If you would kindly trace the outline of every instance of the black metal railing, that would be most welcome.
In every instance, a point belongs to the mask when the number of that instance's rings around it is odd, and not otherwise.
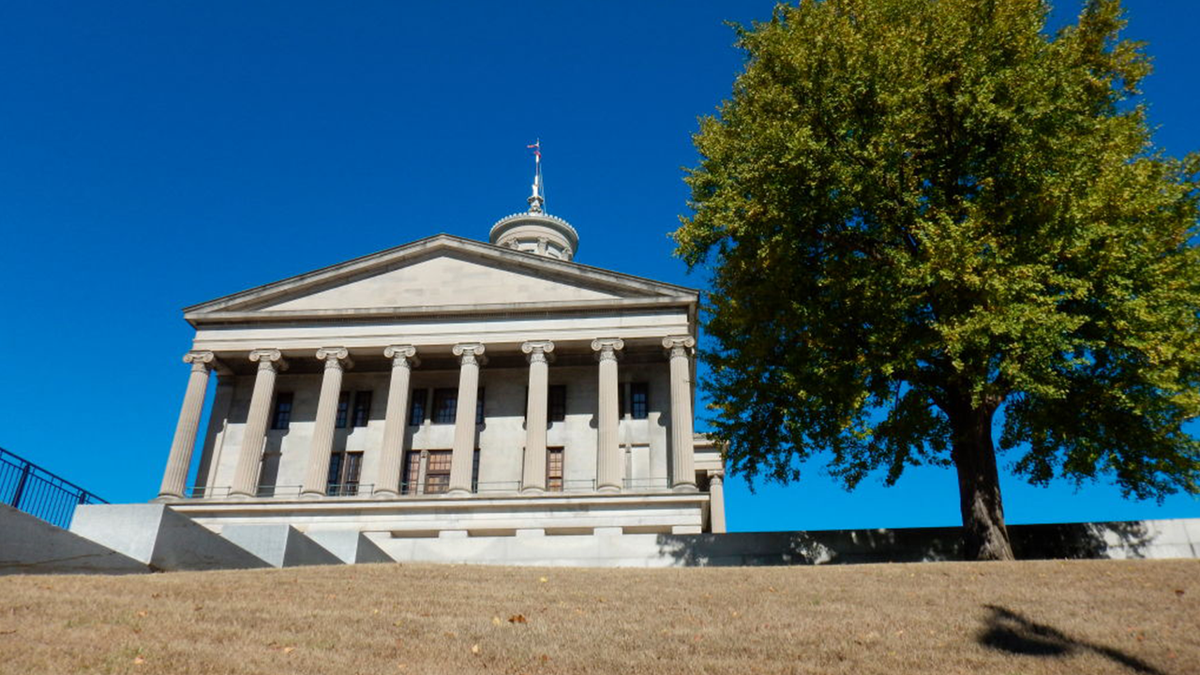
[[[72,483],[0,447],[0,501],[59,527],[69,528],[76,506],[83,504],[107,504],[108,502]]]

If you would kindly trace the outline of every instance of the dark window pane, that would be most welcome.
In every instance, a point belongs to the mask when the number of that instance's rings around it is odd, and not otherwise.
[[[334,487],[340,483],[339,477],[341,472],[341,468],[343,453],[335,453],[331,455],[327,480],[327,485],[329,489],[329,494],[333,494]]]
[[[625,383],[618,383],[618,417],[624,417],[627,413],[626,389],[628,385]]]
[[[411,402],[409,414],[409,426],[419,426],[425,421],[425,412],[427,396],[427,390],[423,388],[412,390],[411,397]]]
[[[476,410],[476,424],[484,424],[484,388],[479,388],[477,393]]]
[[[630,384],[630,412],[633,419],[646,419],[648,415],[648,385],[644,382],[636,382]]]
[[[293,393],[289,392],[279,392],[276,396],[275,407],[272,419],[271,428],[277,430],[285,430],[289,428],[293,402]]]
[[[346,428],[349,413],[350,397],[350,392],[346,391],[342,391],[339,396],[337,409],[336,422],[335,424],[336,428]]]
[[[360,391],[355,393],[353,415],[353,427],[366,427],[369,420],[372,395],[372,391]]]
[[[551,385],[548,390],[548,418],[550,422],[559,421],[564,421],[566,412],[566,385]]]
[[[480,450],[475,448],[473,456],[472,477],[472,483],[471,492],[478,493],[478,483],[480,459]]]
[[[441,388],[435,389],[434,396],[434,403],[433,422],[440,424],[450,424],[455,422],[457,402],[457,389],[451,388]]]

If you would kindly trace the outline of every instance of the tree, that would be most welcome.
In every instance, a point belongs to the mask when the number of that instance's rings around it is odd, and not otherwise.
[[[1013,469],[1040,485],[1060,475],[1080,482],[1104,476],[1138,499],[1199,490],[1200,445],[1183,427],[1200,413],[1200,260],[1197,243],[1200,155],[1174,161],[1153,147],[1137,86],[1151,69],[1141,45],[1119,39],[1123,13],[1118,0],[1087,1],[1076,24],[1047,33],[1048,4],[1038,0],[804,0],[796,7],[778,6],[771,21],[736,30],[747,63],[717,115],[703,119],[694,140],[702,161],[688,176],[692,213],[674,234],[678,256],[711,274],[705,321],[711,345],[701,354],[712,372],[705,383],[715,411],[711,422],[733,472],[783,481],[798,480],[800,461],[817,455],[849,489],[878,468],[892,485],[909,465],[932,464],[957,468],[966,555],[981,559],[1011,559],[998,480],[996,448],[1020,450]]]

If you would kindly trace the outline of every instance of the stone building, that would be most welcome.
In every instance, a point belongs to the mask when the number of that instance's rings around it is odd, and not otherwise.
[[[722,466],[717,449],[693,429],[694,361],[698,295],[695,290],[574,263],[580,237],[568,222],[545,213],[536,179],[528,211],[503,218],[492,227],[488,243],[442,234],[186,308],[184,317],[197,331],[185,359],[192,369],[158,500],[217,532],[229,524],[288,524],[305,533],[352,530],[363,532],[395,559],[438,559],[435,546],[485,546],[496,552],[513,543],[553,556],[601,536],[724,532]],[[197,439],[206,395],[214,374],[216,388],[207,431]],[[194,446],[203,448],[193,486],[187,481]]]

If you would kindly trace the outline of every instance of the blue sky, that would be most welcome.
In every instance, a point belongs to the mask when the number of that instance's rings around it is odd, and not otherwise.
[[[668,235],[687,206],[681,169],[698,161],[689,136],[726,95],[742,60],[726,22],[769,18],[771,2],[577,3],[41,2],[0,7],[0,343],[0,444],[114,501],[145,501],[156,493],[188,374],[180,358],[192,335],[179,310],[185,306],[442,232],[484,240],[494,220],[524,208],[531,168],[525,145],[542,138],[549,211],[570,220],[581,233],[579,262],[696,287],[704,282],[672,257]],[[730,527],[751,530],[959,524],[954,476],[948,471],[919,470],[889,489],[870,479],[850,494],[813,466],[799,485],[760,485],[753,496],[739,477],[727,480]],[[1144,88],[1158,142],[1173,156],[1200,148],[1200,77],[1193,54],[1200,23],[1200,4],[1190,0],[1129,0],[1130,37],[1147,41],[1157,69]],[[1200,516],[1200,502],[1184,495],[1158,504],[1126,501],[1107,486],[1033,488],[1006,477],[1004,487],[1009,522]],[[1058,17],[1073,15],[1078,4],[1059,2]]]

